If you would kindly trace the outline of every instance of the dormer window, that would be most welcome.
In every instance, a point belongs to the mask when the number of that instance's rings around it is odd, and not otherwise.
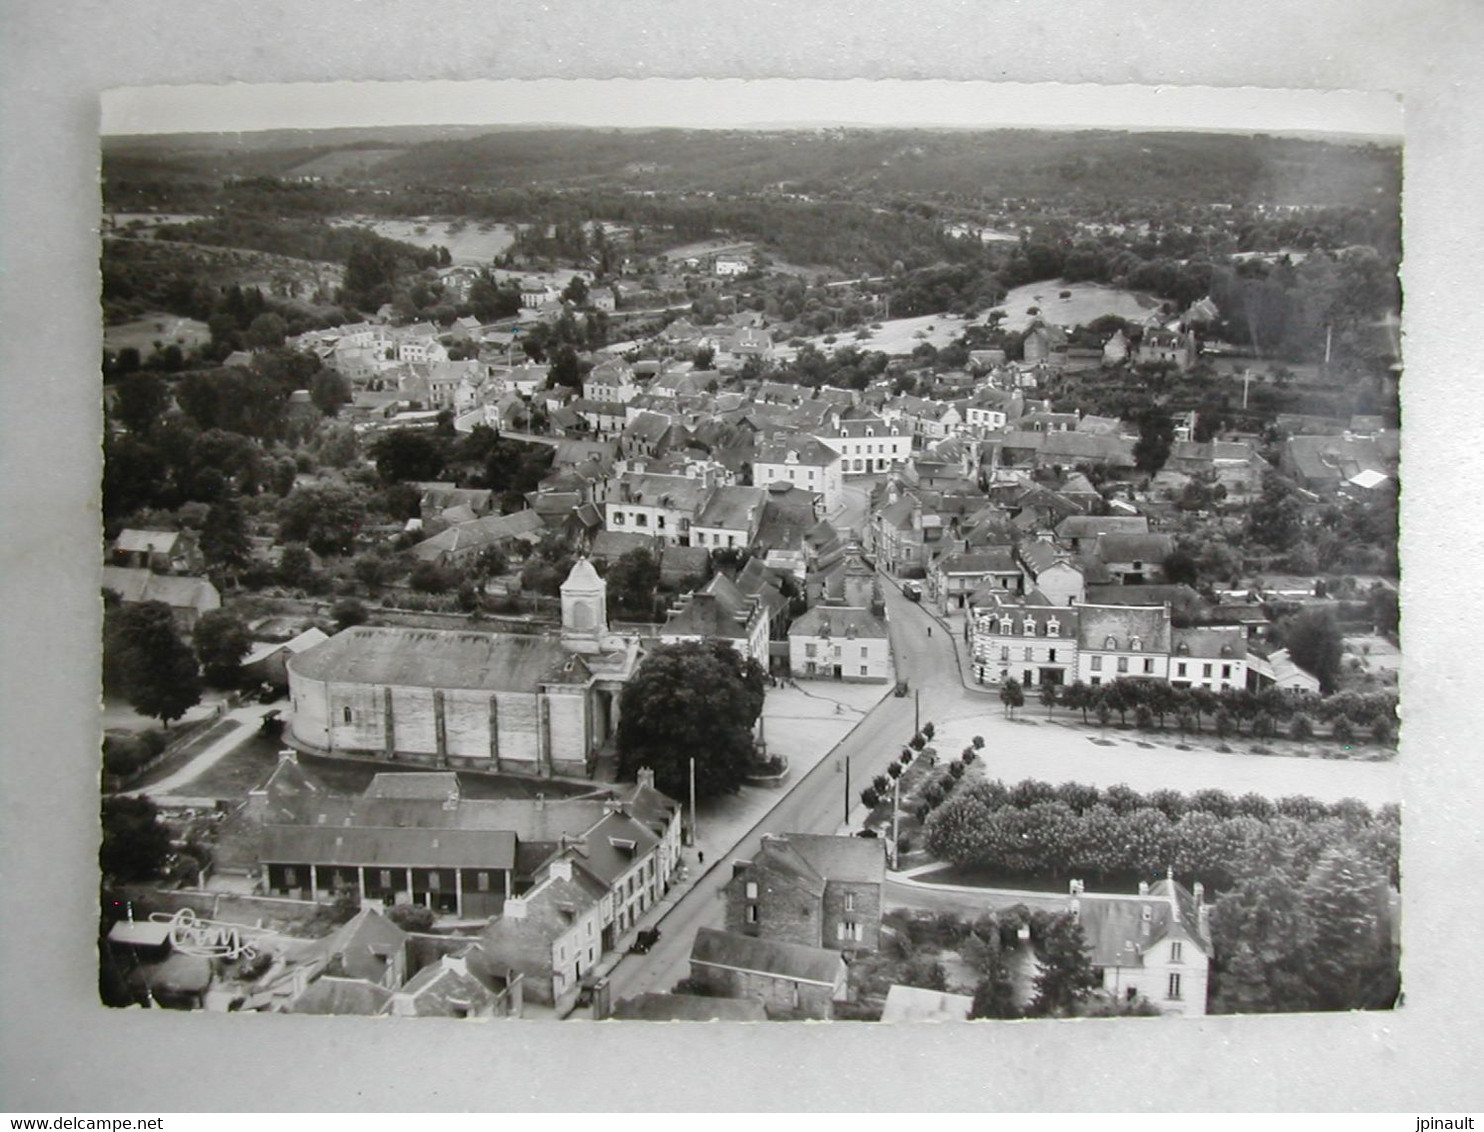
[[[1130,639],[1130,651],[1140,651],[1141,647],[1141,638],[1135,636]]]
[[[1028,617],[1023,621],[1022,631],[1024,636],[1036,636],[1036,624],[1033,618]]]
[[[1053,637],[1058,637],[1060,628],[1059,621],[1053,617],[1047,624],[1047,635]]]
[[[1000,631],[1002,635],[1010,635],[1012,631],[1012,623],[1010,618],[1006,617],[1000,621]]]
[[[1110,635],[1105,638],[1104,647],[1105,650],[1115,650],[1117,647],[1116,642],[1116,638]]]

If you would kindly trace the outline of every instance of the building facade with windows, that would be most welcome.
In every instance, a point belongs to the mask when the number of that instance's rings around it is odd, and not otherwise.
[[[752,860],[733,862],[733,876],[724,889],[727,903],[726,930],[743,935],[847,953],[876,950],[879,945],[885,874],[885,843],[879,839],[792,834],[764,835],[759,852]]]
[[[842,458],[838,452],[811,436],[795,436],[785,440],[757,443],[753,458],[753,483],[761,488],[776,483],[783,483],[820,495],[825,514],[831,514],[844,505]]]
[[[887,471],[894,463],[905,462],[911,457],[912,435],[900,426],[874,418],[840,420],[838,428],[815,434],[815,438],[841,455],[843,474],[847,476],[873,474]]]
[[[1247,640],[1246,630],[1240,626],[1173,630],[1170,682],[1177,687],[1199,687],[1218,692],[1229,688],[1245,689],[1248,683]]]
[[[1086,894],[1075,880],[1068,908],[1081,925],[1104,992],[1121,999],[1147,1001],[1165,1014],[1195,1017],[1206,1015],[1211,950],[1207,909],[1201,884],[1188,891],[1169,876],[1153,885],[1141,882],[1138,896],[1110,896]]]
[[[1080,616],[1079,608],[1053,605],[1037,592],[1022,598],[990,593],[982,603],[976,601],[970,611],[970,647],[975,677],[978,683],[993,685],[1014,677],[1025,688],[1037,688],[1044,684],[1066,685],[1078,677],[1078,635]]]
[[[1077,678],[1094,687],[1123,678],[1139,678],[1165,681],[1169,680],[1172,636],[1170,607],[1166,605],[1148,607],[1082,605],[1077,607],[1079,618],[1077,636]]]
[[[788,630],[790,670],[796,678],[827,678],[850,682],[882,682],[890,680],[892,675],[890,640],[886,622],[865,608],[819,605],[807,611],[793,621]]]

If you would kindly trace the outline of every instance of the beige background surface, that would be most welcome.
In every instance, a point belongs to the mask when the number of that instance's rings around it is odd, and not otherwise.
[[[12,0],[0,17],[0,382],[0,496],[4,501],[0,651],[0,876],[6,897],[0,956],[0,1109],[67,1111],[358,1109],[598,1110],[911,1109],[1300,1109],[1435,1112],[1484,1107],[1479,1011],[1481,753],[1478,568],[1481,412],[1477,285],[1481,249],[1480,6],[1470,3],[1361,0],[1194,5],[1185,0],[1035,3],[917,0],[913,3],[421,3]],[[141,82],[667,76],[959,79],[1367,89],[1402,93],[1407,107],[1405,482],[1405,1010],[1368,1016],[1206,1020],[1188,1024],[1095,1023],[888,1027],[479,1026],[102,1011],[93,993],[96,724],[98,351],[96,252],[98,92]]]

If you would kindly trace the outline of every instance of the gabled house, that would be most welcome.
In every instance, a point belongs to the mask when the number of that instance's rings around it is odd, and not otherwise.
[[[817,605],[794,619],[788,630],[790,669],[799,678],[831,678],[848,682],[881,682],[890,680],[892,674],[889,632],[885,620],[868,608],[847,606]]]
[[[1106,569],[1111,581],[1117,584],[1159,583],[1165,581],[1164,566],[1166,561],[1174,552],[1174,538],[1168,534],[1146,533],[1104,533],[1097,535],[1090,552]]]
[[[112,566],[103,566],[102,571],[102,588],[117,595],[124,604],[158,601],[170,607],[176,629],[185,634],[192,633],[201,615],[221,607],[220,593],[206,578],[156,574],[147,569]]]
[[[912,433],[896,424],[888,424],[879,417],[841,419],[837,428],[814,433],[815,438],[839,453],[842,458],[842,475],[858,475],[885,472],[894,464],[905,461],[911,456]]]
[[[878,949],[886,863],[886,845],[879,839],[791,833],[764,835],[758,853],[752,860],[734,862],[732,879],[725,885],[727,931],[777,942],[831,949],[848,955]]]
[[[992,548],[972,553],[950,553],[939,556],[930,573],[931,587],[942,612],[968,608],[970,596],[986,588],[1007,594],[1019,594],[1022,590],[1022,569],[1013,552],[1007,548]]]
[[[1077,607],[1079,618],[1077,638],[1077,678],[1088,684],[1098,685],[1127,677],[1149,678],[1164,681],[1169,678],[1172,627],[1170,608],[1165,605],[1140,607],[1082,605]]]
[[[842,459],[838,452],[811,436],[795,436],[771,441],[759,441],[755,447],[753,459],[753,483],[762,488],[780,482],[819,494],[826,514],[834,512],[844,505]]]
[[[1050,541],[1036,540],[1022,543],[1016,550],[1016,557],[1021,566],[1023,574],[1022,588],[1024,592],[1038,591],[1053,605],[1072,605],[1080,603],[1085,598],[1086,586],[1083,571]]]
[[[719,996],[741,999],[754,999],[762,1003],[770,1019],[800,1019],[831,1020],[834,1015],[834,1003],[848,999],[848,971],[842,955],[836,951],[781,942],[703,927],[697,931],[690,955],[690,980]]]
[[[1169,877],[1151,885],[1141,882],[1138,896],[1088,895],[1075,880],[1068,908],[1080,925],[1090,949],[1090,959],[1105,992],[1119,999],[1146,1001],[1166,1014],[1194,1017],[1205,1016],[1210,964],[1213,952],[1203,888],[1198,882],[1190,891]]]
[[[1014,677],[1026,690],[1046,684],[1066,685],[1077,679],[1079,608],[1055,605],[1037,591],[1018,599],[989,589],[973,595],[970,601],[970,649],[976,680],[982,684],[997,684]]]
[[[1209,690],[1246,689],[1248,685],[1248,658],[1246,632],[1240,627],[1205,627],[1172,630],[1171,684],[1177,687],[1201,687]]]
[[[718,572],[700,590],[682,595],[675,607],[670,610],[660,634],[662,643],[718,640],[727,642],[745,659],[757,659],[766,669],[768,661],[769,619],[760,597],[745,595],[727,575]]]
[[[119,534],[112,547],[113,566],[151,570],[157,573],[184,574],[198,573],[205,565],[193,536],[187,532],[126,529]]]
[[[762,487],[724,486],[715,489],[694,521],[691,532],[693,546],[716,549],[727,548],[748,548],[752,546],[761,524],[767,493]]]

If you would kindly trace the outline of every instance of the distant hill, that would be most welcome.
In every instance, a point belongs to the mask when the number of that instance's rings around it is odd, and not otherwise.
[[[808,130],[636,130],[556,128],[404,127],[398,128],[104,139],[105,174],[133,179],[193,179],[198,177],[327,175],[340,181],[385,187],[496,188],[520,186],[618,188],[734,194],[778,189],[816,195],[831,193],[929,195],[981,200],[1008,197],[1373,206],[1400,194],[1401,148],[1260,135],[1091,131],[998,130],[990,131],[828,128]]]

